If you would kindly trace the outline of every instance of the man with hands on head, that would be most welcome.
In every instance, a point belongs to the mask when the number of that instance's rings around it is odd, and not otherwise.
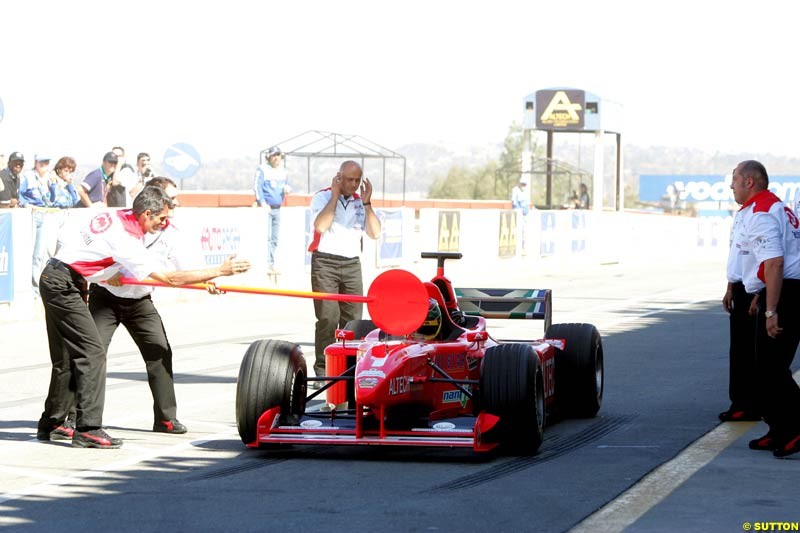
[[[86,284],[110,279],[124,267],[138,279],[151,278],[172,286],[203,282],[219,276],[228,276],[250,270],[249,262],[230,259],[218,267],[187,271],[165,271],[157,258],[146,250],[144,234],[154,234],[163,228],[169,218],[170,200],[159,187],[145,187],[135,200],[131,210],[103,210],[81,225],[78,231],[62,232],[61,246],[55,257],[49,260],[41,275],[40,290],[44,307],[52,367],[50,384],[44,410],[38,424],[37,439],[72,437],[72,447],[119,448],[123,440],[110,437],[102,428],[106,375],[106,350],[86,303]],[[73,430],[63,425],[74,403],[77,427]]]
[[[381,233],[381,224],[371,205],[372,185],[368,177],[362,180],[363,170],[356,161],[345,161],[331,182],[331,186],[316,193],[311,199],[311,216],[313,221],[314,237],[309,247],[311,254],[311,283],[312,291],[360,295],[364,294],[360,258],[363,233],[376,240]],[[335,330],[345,325],[349,320],[361,319],[363,303],[314,300],[316,321],[315,332],[315,359],[314,369],[317,376],[325,375],[325,363],[324,348],[334,341]],[[319,389],[319,382],[314,381],[312,386]]]

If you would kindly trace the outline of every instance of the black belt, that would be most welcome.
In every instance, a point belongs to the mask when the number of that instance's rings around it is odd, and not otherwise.
[[[81,276],[77,272],[72,269],[69,265],[61,261],[54,258],[50,258],[47,262],[48,265],[56,269],[68,274],[72,276]]]
[[[274,210],[275,209],[280,209],[281,207],[281,205],[270,205],[269,207]]]
[[[311,255],[322,259],[326,259],[345,262],[357,262],[361,259],[358,256],[351,258],[329,253],[321,252],[317,251],[313,251]]]

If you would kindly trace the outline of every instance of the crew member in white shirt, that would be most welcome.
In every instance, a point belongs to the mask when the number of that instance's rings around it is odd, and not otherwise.
[[[158,232],[168,219],[170,202],[165,193],[157,187],[146,187],[135,200],[132,210],[104,210],[82,223],[78,231],[62,232],[61,245],[54,258],[49,260],[40,277],[40,291],[44,307],[52,367],[50,384],[44,410],[38,424],[37,438],[43,440],[72,436],[72,447],[117,448],[123,444],[121,439],[111,437],[102,429],[106,376],[106,351],[94,321],[85,302],[87,282],[98,282],[112,278],[124,267],[138,279],[150,278],[174,286],[207,281],[221,275],[229,275],[246,271],[251,267],[248,261],[233,261],[216,268],[188,271],[165,271],[155,256],[147,251],[143,238],[144,234]],[[76,412],[76,429],[63,426],[73,405]]]
[[[311,264],[311,283],[312,291],[363,295],[363,284],[360,257],[363,233],[376,240],[381,232],[381,224],[371,205],[372,185],[369,179],[362,179],[363,172],[361,166],[354,161],[345,161],[340,167],[339,171],[332,180],[331,186],[316,193],[311,199],[311,216],[313,221],[314,237],[309,249],[312,253]],[[325,375],[325,363],[324,348],[334,341],[335,330],[344,326],[348,321],[361,319],[363,303],[314,300],[316,321],[315,332],[315,360],[314,369],[317,376]],[[312,381],[311,386],[319,389],[320,382]]]
[[[748,443],[751,449],[772,451],[777,458],[800,452],[800,390],[791,373],[791,364],[800,341],[800,223],[795,213],[767,188],[769,183],[767,171],[761,163],[750,160],[741,162],[734,171],[731,185],[736,201],[742,205],[741,212],[744,239],[751,253],[743,257],[743,280],[747,293],[757,294],[758,322],[756,332],[756,378],[758,382],[759,409],[769,427],[768,433]]]

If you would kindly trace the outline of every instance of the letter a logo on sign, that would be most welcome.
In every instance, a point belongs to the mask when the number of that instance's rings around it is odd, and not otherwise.
[[[583,103],[586,94],[582,91],[552,90],[545,90],[536,92],[536,99],[537,109],[544,109],[538,117],[536,126],[543,129],[583,129]]]

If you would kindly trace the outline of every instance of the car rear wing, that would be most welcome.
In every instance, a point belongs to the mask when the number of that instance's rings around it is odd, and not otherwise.
[[[459,308],[466,315],[479,316],[489,319],[533,319],[544,320],[544,330],[548,329],[552,322],[551,289],[507,289],[485,288],[455,288]]]

